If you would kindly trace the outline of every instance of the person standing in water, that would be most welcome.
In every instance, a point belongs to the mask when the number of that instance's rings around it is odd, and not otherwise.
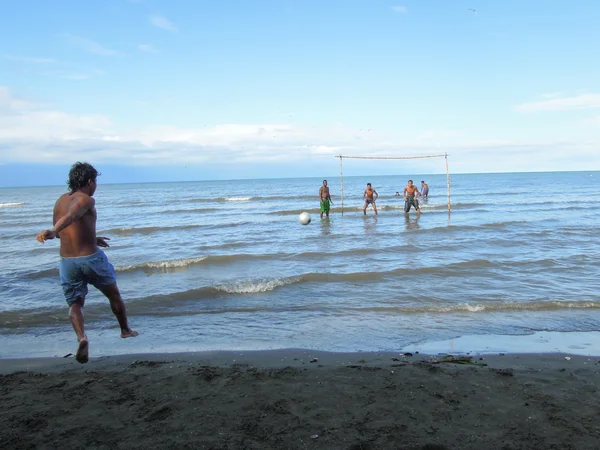
[[[363,211],[364,215],[366,215],[366,210],[368,205],[372,205],[373,209],[374,209],[375,215],[378,215],[376,204],[376,200],[378,197],[377,191],[373,189],[371,183],[367,183],[367,187],[363,193],[363,197],[365,201]]]
[[[421,194],[423,198],[423,199],[427,199],[429,190],[428,184],[423,181],[421,181]]]
[[[403,195],[405,202],[404,212],[406,213],[410,212],[411,206],[414,206],[418,214],[420,215],[419,203],[416,196],[420,194],[419,193],[416,186],[413,185],[413,181],[409,179],[407,186],[404,188]]]
[[[69,306],[69,317],[78,340],[78,348],[75,359],[82,364],[88,362],[89,342],[84,330],[83,308],[88,290],[88,284],[92,284],[108,298],[111,308],[119,323],[122,338],[136,337],[138,333],[129,327],[126,312],[126,308],[117,285],[114,268],[100,247],[107,248],[109,238],[96,236],[96,227],[97,215],[93,196],[97,187],[96,179],[99,174],[93,166],[87,163],[76,162],[70,169],[68,184],[70,192],[61,195],[55,203],[53,214],[53,229],[41,231],[35,238],[41,243],[56,238],[60,238],[60,263],[59,270],[62,288],[66,301]]]
[[[331,198],[329,189],[327,184],[327,180],[323,180],[323,185],[319,188],[320,208],[320,218],[323,219],[323,213],[325,213],[327,218],[329,217],[330,208],[330,204],[333,204]]]

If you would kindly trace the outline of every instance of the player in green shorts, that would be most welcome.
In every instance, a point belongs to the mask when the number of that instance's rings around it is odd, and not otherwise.
[[[323,213],[325,213],[327,218],[329,217],[330,205],[333,204],[331,198],[329,189],[327,185],[327,180],[323,180],[323,186],[321,186],[319,190],[320,206],[320,217],[323,218]]]

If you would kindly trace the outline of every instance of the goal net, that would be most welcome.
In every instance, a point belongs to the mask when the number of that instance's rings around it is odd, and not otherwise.
[[[342,216],[344,212],[344,192],[343,169],[343,159],[357,159],[380,160],[405,160],[414,159],[437,158],[444,158],[445,160],[446,175],[447,181],[447,205],[449,213],[451,209],[450,190],[450,177],[448,167],[448,153],[443,154],[432,155],[410,156],[393,157],[377,156],[354,156],[336,155],[335,157],[340,159],[340,171],[341,193],[341,202]]]

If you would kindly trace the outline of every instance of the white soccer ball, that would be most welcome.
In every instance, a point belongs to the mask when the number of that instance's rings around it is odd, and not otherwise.
[[[299,223],[302,225],[307,225],[311,222],[311,218],[308,212],[302,212],[299,216]]]

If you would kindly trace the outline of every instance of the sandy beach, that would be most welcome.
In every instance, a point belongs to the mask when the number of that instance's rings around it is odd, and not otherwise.
[[[0,393],[3,400],[0,415],[0,448],[111,448],[294,449],[578,449],[597,448],[600,441],[600,408],[597,399],[600,382],[600,358],[560,354],[522,354],[448,357],[383,353],[328,353],[305,350],[281,350],[254,352],[224,352],[140,355],[94,358],[86,365],[79,365],[72,357],[64,358],[0,360]]]

